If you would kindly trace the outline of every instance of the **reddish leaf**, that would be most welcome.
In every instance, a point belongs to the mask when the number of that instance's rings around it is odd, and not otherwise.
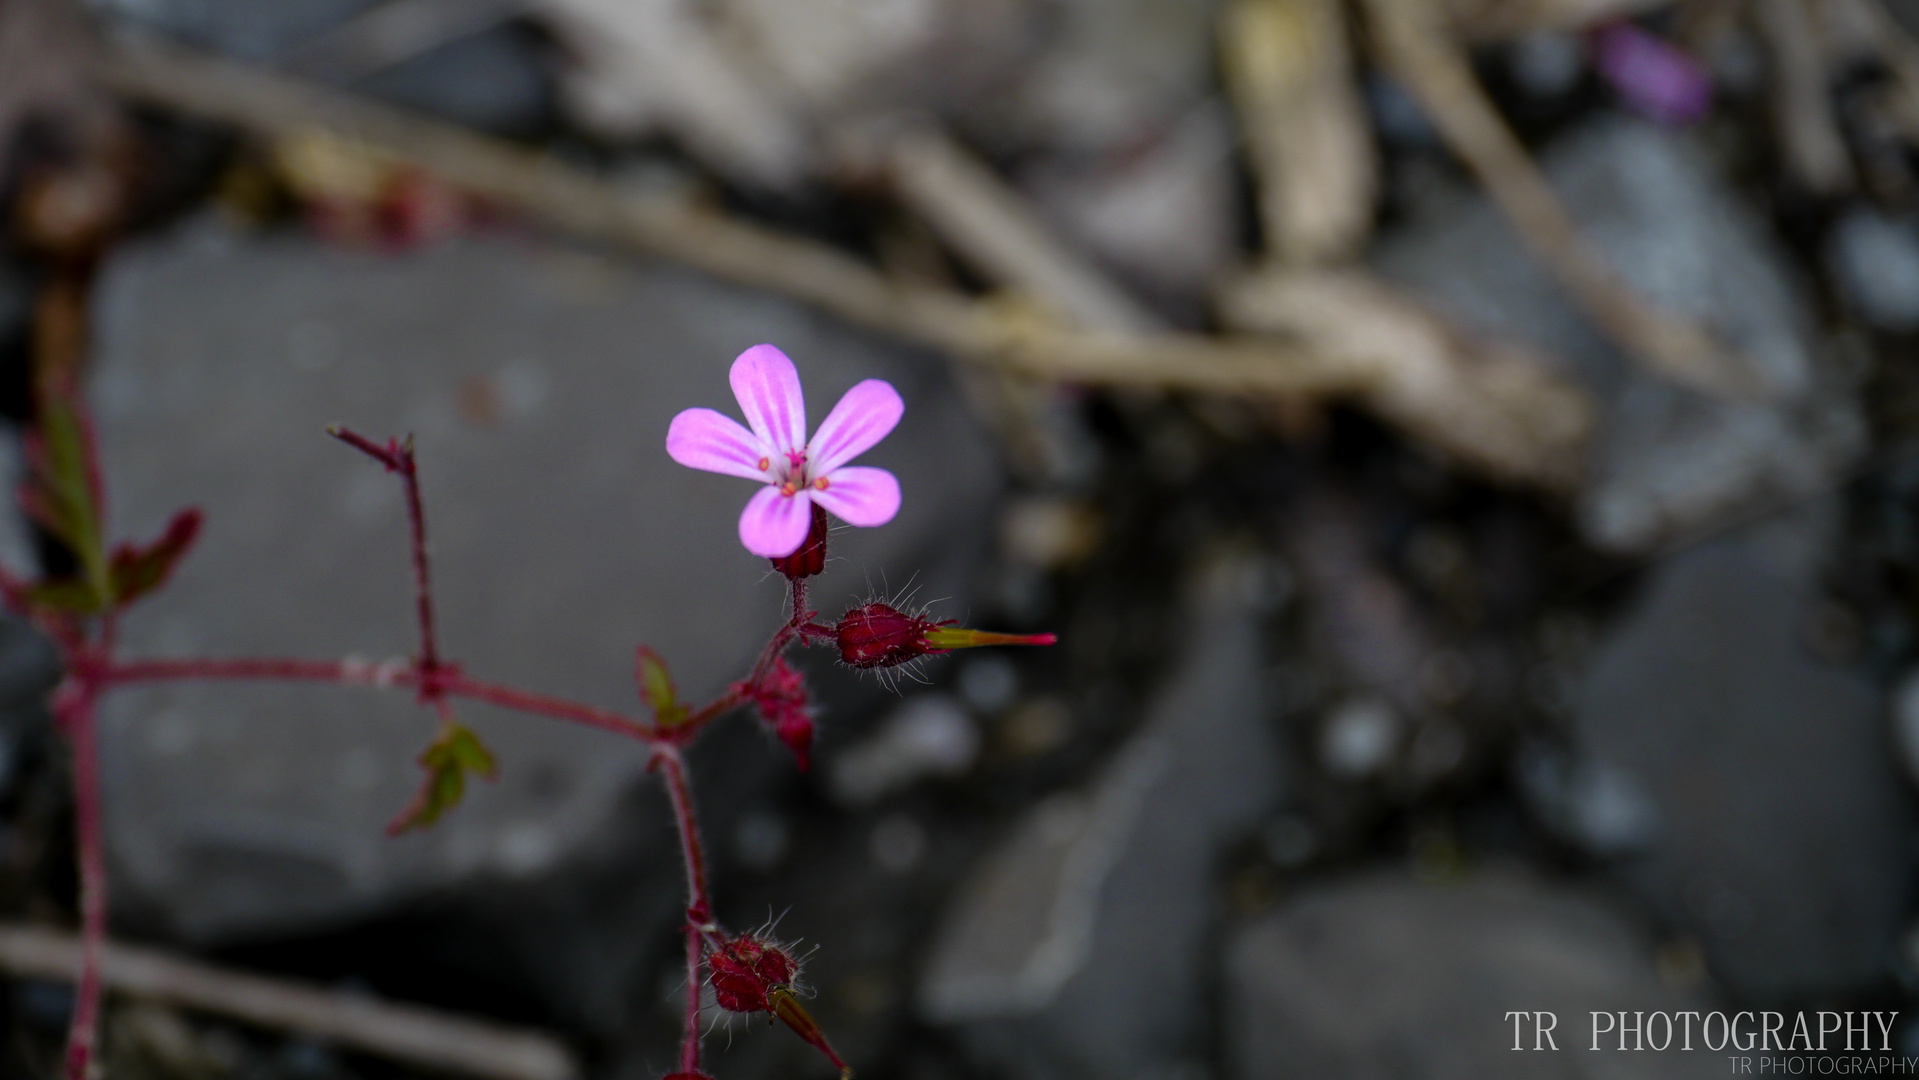
[[[124,606],[164,584],[178,561],[192,545],[201,527],[202,517],[198,509],[189,508],[175,515],[159,538],[143,548],[124,543],[113,550],[109,565],[109,585],[114,606]]]

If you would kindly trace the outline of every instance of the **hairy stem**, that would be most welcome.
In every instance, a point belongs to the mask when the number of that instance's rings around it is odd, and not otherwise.
[[[706,876],[705,857],[684,760],[676,747],[662,746],[653,761],[662,773],[673,810],[684,857],[688,891],[687,924],[687,1000],[680,1069],[688,1073],[698,1071],[700,1052],[699,1016],[702,981],[700,976],[704,937],[711,929],[712,911]]]
[[[94,708],[97,687],[89,680],[67,684],[56,696],[55,713],[70,742],[73,761],[82,952],[82,962],[64,1064],[67,1080],[87,1080],[97,1026],[101,987],[99,958],[106,931],[106,883],[101,822],[100,790]]]

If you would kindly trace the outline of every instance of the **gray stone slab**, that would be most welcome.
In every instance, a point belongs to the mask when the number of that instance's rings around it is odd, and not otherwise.
[[[1817,370],[1810,340],[1811,319],[1790,262],[1762,219],[1717,175],[1701,149],[1682,134],[1645,122],[1604,115],[1545,148],[1540,163],[1591,245],[1642,297],[1718,333],[1749,361],[1754,376],[1777,397],[1773,404],[1721,402],[1675,386],[1622,356],[1569,301],[1499,213],[1477,196],[1440,196],[1406,228],[1382,240],[1374,259],[1381,272],[1413,286],[1474,325],[1521,338],[1552,352],[1598,392],[1606,407],[1578,514],[1587,539],[1605,548],[1640,551],[1759,505],[1807,496],[1827,486],[1863,446],[1863,427],[1855,406]]]
[[[1591,1011],[1710,1011],[1711,1004],[1660,981],[1645,934],[1587,891],[1544,883],[1510,869],[1490,869],[1444,884],[1421,883],[1399,872],[1379,872],[1307,887],[1271,914],[1233,930],[1223,950],[1225,1046],[1235,1080],[1611,1080],[1703,1077],[1725,1068],[1723,1057],[1702,1048],[1697,1026],[1690,1054],[1675,1037],[1664,1051],[1620,1050],[1608,1035],[1593,1052]],[[1552,1049],[1542,1048],[1528,1019],[1517,1051],[1512,1010],[1553,1012],[1557,1020]]]
[[[1830,517],[1815,511],[1751,526],[1671,557],[1652,569],[1642,597],[1602,643],[1572,694],[1577,744],[1589,762],[1620,777],[1654,808],[1641,853],[1620,863],[1619,871],[1669,922],[1698,936],[1714,974],[1743,999],[1773,1001],[1859,992],[1887,978],[1910,879],[1911,806],[1901,786],[1880,688],[1858,671],[1812,656],[1804,640],[1820,597],[1817,579]]]
[[[1222,847],[1270,810],[1282,791],[1282,754],[1263,699],[1263,662],[1256,601],[1240,587],[1248,579],[1240,563],[1220,563],[1193,616],[1188,651],[1148,711],[1146,723],[1087,791],[1061,793],[1040,804],[982,864],[946,915],[920,988],[921,1009],[933,1021],[955,1025],[979,1060],[1018,1078],[1167,1076],[1203,1057],[1208,1030],[1204,1002],[1205,941],[1218,916],[1214,872]]]
[[[687,695],[711,695],[742,670],[779,617],[784,583],[738,545],[734,526],[752,485],[675,466],[662,449],[668,419],[692,404],[735,411],[725,376],[734,354],[756,341],[778,342],[800,365],[814,422],[857,379],[888,377],[908,402],[901,429],[863,460],[897,472],[906,495],[899,519],[883,529],[841,531],[818,597],[823,606],[917,574],[939,595],[963,596],[964,568],[985,546],[998,479],[990,448],[962,411],[937,359],[884,346],[796,305],[659,265],[625,265],[533,237],[495,233],[395,255],[325,248],[297,236],[244,236],[207,220],[115,255],[101,284],[94,392],[117,532],[149,536],[182,504],[206,509],[204,537],[167,590],[126,622],[127,654],[402,656],[414,648],[403,503],[395,479],[321,433],[328,422],[417,437],[445,651],[478,675],[633,711],[633,648],[646,641],[666,653]],[[642,778],[639,746],[598,732],[462,706],[502,761],[504,774],[431,832],[388,840],[380,828],[409,795],[432,723],[402,695],[330,688],[179,685],[116,694],[103,718],[108,833],[117,904],[128,914],[198,943],[310,930],[482,880],[529,881],[624,829],[619,811]]]

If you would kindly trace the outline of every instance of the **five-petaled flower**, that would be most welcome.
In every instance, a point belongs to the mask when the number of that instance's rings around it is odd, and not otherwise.
[[[901,505],[897,479],[884,469],[846,464],[885,437],[899,421],[904,406],[896,390],[884,380],[866,379],[848,390],[809,439],[799,377],[791,360],[776,347],[762,343],[744,351],[731,366],[730,384],[752,430],[713,409],[691,408],[677,414],[670,426],[665,445],[672,459],[688,467],[763,481],[767,485],[750,499],[739,521],[739,539],[752,554],[777,559],[793,554],[808,538],[814,503],[855,526],[879,526],[891,520]]]

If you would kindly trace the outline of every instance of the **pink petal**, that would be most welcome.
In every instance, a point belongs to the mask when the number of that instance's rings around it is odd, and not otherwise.
[[[885,524],[895,516],[901,504],[901,494],[897,479],[889,471],[879,468],[854,466],[837,469],[827,475],[825,489],[816,487],[810,490],[811,497],[832,514],[853,525],[870,527]]]
[[[805,410],[799,378],[794,364],[783,352],[771,345],[761,344],[748,349],[737,358],[730,371],[731,386],[752,430],[775,451],[800,450],[805,444]]]
[[[815,476],[830,473],[881,441],[897,424],[903,412],[903,402],[893,387],[883,380],[867,379],[847,391],[822,423],[808,444],[809,469]]]
[[[766,481],[772,479],[769,469],[773,452],[760,438],[729,417],[708,408],[690,408],[679,413],[671,422],[666,441],[667,452],[678,463],[696,469]]]
[[[749,552],[766,558],[778,558],[793,554],[805,541],[811,525],[811,491],[802,490],[792,495],[783,495],[779,487],[767,486],[756,493],[749,501],[742,514],[739,524],[739,539]]]

